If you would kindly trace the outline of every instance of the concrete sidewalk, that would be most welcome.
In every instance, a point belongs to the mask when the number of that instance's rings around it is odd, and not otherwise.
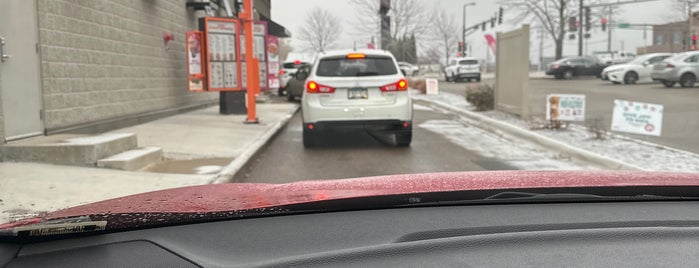
[[[138,125],[113,131],[111,133],[136,133],[139,147],[152,146],[163,148],[164,160],[151,166],[138,171],[126,171],[86,167],[66,166],[36,163],[16,163],[6,162],[0,163],[0,223],[7,222],[10,218],[19,217],[23,215],[55,210],[87,203],[128,195],[164,189],[204,184],[226,182],[265,144],[280,130],[297,110],[299,105],[293,103],[266,103],[257,105],[258,116],[260,124],[249,125],[243,124],[246,115],[220,115],[216,106],[185,113]]]

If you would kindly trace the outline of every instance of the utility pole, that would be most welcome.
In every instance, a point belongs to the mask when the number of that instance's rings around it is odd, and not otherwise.
[[[462,56],[465,56],[467,49],[468,46],[466,42],[466,34],[465,36],[466,30],[466,7],[469,6],[473,6],[477,4],[475,2],[471,2],[469,3],[463,4],[462,23],[462,45],[463,43],[462,51],[459,52],[462,53]]]
[[[584,11],[583,0],[579,0],[579,12],[578,39],[578,56],[583,56],[583,37]]]
[[[608,25],[607,29],[608,35],[608,43],[607,48],[608,52],[611,52],[612,36],[612,28],[613,23],[612,16],[613,15],[612,11],[612,7],[615,6],[629,4],[633,4],[645,2],[655,1],[657,0],[631,0],[623,1],[617,0],[616,2],[609,3],[593,4],[586,7],[608,7],[607,25]],[[582,9],[582,0],[581,1],[581,11]],[[691,18],[691,12],[690,15]]]
[[[607,27],[608,37],[607,52],[611,53],[612,35],[612,27]],[[611,26],[612,20],[612,5],[608,6],[608,15],[607,22],[609,26]]]
[[[540,27],[539,30],[539,36],[540,40],[539,45],[539,62],[538,71],[542,71],[543,69],[543,53],[544,35],[544,31],[543,27]]]

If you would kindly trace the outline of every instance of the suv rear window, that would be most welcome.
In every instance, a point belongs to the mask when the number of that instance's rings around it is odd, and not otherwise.
[[[476,60],[461,60],[460,62],[459,60],[459,65],[472,65],[480,63]]]
[[[391,57],[377,56],[367,56],[366,58],[356,59],[348,59],[344,56],[339,57],[330,57],[319,60],[316,76],[334,77],[374,76],[398,74],[397,73],[396,65]]]

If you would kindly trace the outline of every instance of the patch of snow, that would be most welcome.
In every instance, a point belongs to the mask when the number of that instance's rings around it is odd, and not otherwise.
[[[215,174],[221,171],[223,168],[222,166],[212,165],[205,165],[207,166],[202,166],[196,167],[195,172],[195,174],[202,175],[211,174]]]
[[[418,104],[413,104],[413,110],[431,111],[433,111],[435,110],[429,107]]]
[[[97,144],[110,141],[128,137],[135,135],[132,133],[107,133],[94,136],[79,137],[66,139],[62,142],[71,144],[82,145],[88,145]]]
[[[477,112],[491,118],[509,123],[516,126],[565,143],[586,150],[633,165],[638,166],[650,171],[695,172],[699,172],[699,154],[693,153],[616,134],[608,134],[604,140],[594,139],[592,134],[583,126],[571,123],[567,129],[555,130],[550,129],[530,130],[528,123],[514,115],[499,111]],[[445,103],[459,110],[475,112],[474,107],[467,102],[463,96],[440,91],[439,95],[429,95],[413,94],[413,99],[422,99],[428,101]]]
[[[487,158],[494,158],[521,169],[530,170],[575,170],[594,169],[593,167],[582,165],[556,155],[556,153],[531,143],[516,139],[512,137],[504,137],[476,127],[470,127],[454,120],[429,120],[417,126],[432,132],[442,135],[452,142],[468,150]]]

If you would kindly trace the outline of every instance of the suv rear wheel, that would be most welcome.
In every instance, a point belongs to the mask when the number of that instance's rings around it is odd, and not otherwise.
[[[321,134],[316,131],[311,131],[306,128],[305,124],[304,123],[303,132],[303,144],[305,148],[307,148],[318,147],[322,142]]]
[[[400,132],[395,134],[396,144],[396,146],[401,147],[405,147],[410,146],[410,145],[412,138],[412,131],[403,131],[405,132]]]

